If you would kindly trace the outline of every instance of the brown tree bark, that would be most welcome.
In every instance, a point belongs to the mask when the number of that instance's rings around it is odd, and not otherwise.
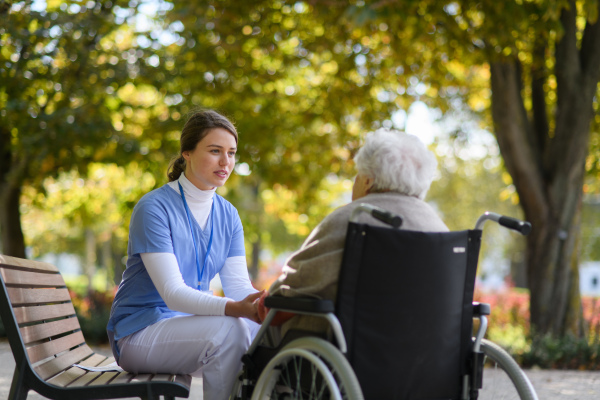
[[[4,182],[0,183],[0,226],[2,245],[2,254],[21,258],[25,258],[25,248],[23,232],[21,228],[19,207],[19,203],[21,192],[20,187]]]
[[[578,256],[576,249],[578,238],[578,220],[581,210],[586,156],[588,152],[591,121],[593,117],[593,98],[596,93],[600,76],[600,30],[598,24],[587,24],[581,46],[577,46],[574,0],[570,9],[563,9],[561,18],[565,33],[556,45],[556,63],[554,73],[557,83],[553,130],[547,114],[546,98],[543,94],[544,72],[538,69],[531,70],[531,112],[526,111],[521,67],[517,58],[491,61],[492,113],[495,132],[506,167],[512,178],[527,220],[532,223],[533,229],[528,238],[526,256],[528,285],[531,297],[530,309],[533,333],[561,336],[570,333],[579,336],[583,335],[583,323],[578,280]],[[545,50],[541,48],[537,65],[543,66]]]
[[[19,168],[14,166],[14,160],[11,153],[11,135],[7,127],[0,127],[0,226],[1,248],[2,254],[16,257],[25,258],[25,246],[20,217],[20,205],[21,186],[19,182],[18,175]]]

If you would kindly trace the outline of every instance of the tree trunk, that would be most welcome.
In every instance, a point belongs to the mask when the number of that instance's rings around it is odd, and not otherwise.
[[[25,251],[24,238],[21,225],[19,204],[20,200],[21,190],[19,186],[14,186],[7,182],[0,182],[0,223],[2,254],[22,258],[26,257]]]
[[[20,180],[18,174],[21,170],[18,165],[15,169],[14,160],[11,151],[11,134],[8,128],[0,126],[0,217],[1,253],[10,256],[25,258],[25,251],[24,238],[20,218],[20,199],[21,191]],[[21,166],[27,165],[21,162]]]
[[[553,132],[547,120],[545,96],[540,96],[544,72],[537,69],[532,70],[532,110],[530,116],[524,107],[521,67],[517,59],[496,60],[490,63],[492,95],[492,114],[496,136],[507,170],[511,175],[527,220],[531,221],[533,229],[527,240],[526,260],[529,291],[532,333],[562,336],[568,333],[583,336],[583,321],[579,289],[578,252],[577,248],[585,169],[585,159],[588,152],[591,120],[593,116],[593,102],[600,75],[600,30],[597,24],[587,24],[579,50],[577,43],[575,20],[575,4],[571,1],[571,8],[562,10],[561,19],[565,32],[556,46],[556,64],[554,72],[557,84]],[[544,65],[542,58],[537,66]]]
[[[561,112],[572,112],[580,121],[571,121],[569,130],[572,140],[562,146],[562,154],[556,156],[554,163],[544,165],[543,159],[546,154],[556,151],[556,138],[563,134],[556,131],[546,144],[533,139],[536,134],[529,121],[521,98],[520,71],[517,62],[509,63],[491,63],[492,101],[492,111],[497,139],[507,170],[511,175],[527,220],[532,223],[533,228],[528,238],[526,251],[527,281],[531,296],[530,305],[532,332],[542,334],[549,333],[558,337],[568,333],[581,336],[583,324],[579,288],[573,283],[578,281],[578,268],[574,254],[577,232],[576,218],[581,208],[585,157],[589,135],[590,112],[583,112],[583,99],[571,102],[572,110],[561,110]]]

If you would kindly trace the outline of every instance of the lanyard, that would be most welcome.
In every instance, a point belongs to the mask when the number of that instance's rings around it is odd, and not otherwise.
[[[183,189],[180,183],[178,182],[179,187],[181,196],[183,201],[187,216],[194,245],[197,271],[198,275],[198,284],[199,290],[202,290],[203,273],[207,264],[208,259],[212,245],[213,236],[214,208],[214,199],[211,207],[210,218],[211,231],[209,241],[202,268],[200,267],[198,249],[196,239],[192,225],[191,217],[189,208],[185,198]],[[208,290],[207,286],[204,290]]]

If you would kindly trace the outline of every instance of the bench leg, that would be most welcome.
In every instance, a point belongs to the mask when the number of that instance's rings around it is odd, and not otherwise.
[[[23,381],[24,377],[24,371],[18,369],[16,366],[15,369],[11,386],[8,398],[10,400],[26,400],[29,389]]]

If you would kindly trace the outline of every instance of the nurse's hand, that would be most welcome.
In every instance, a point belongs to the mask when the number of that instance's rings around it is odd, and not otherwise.
[[[243,317],[251,320],[260,324],[261,321],[258,315],[256,300],[262,296],[264,291],[260,291],[252,294],[248,296],[244,299],[240,301],[230,301],[226,303],[225,310],[225,315],[228,316],[239,317]]]

